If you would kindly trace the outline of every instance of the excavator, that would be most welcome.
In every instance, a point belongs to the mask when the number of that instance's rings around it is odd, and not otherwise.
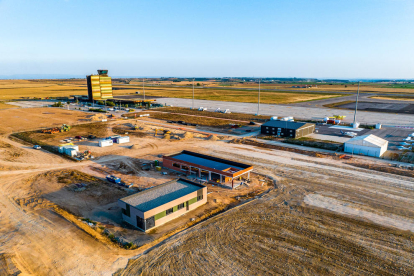
[[[55,134],[61,132],[66,132],[70,131],[71,127],[70,125],[64,124],[60,127],[61,128],[57,127],[41,130],[42,133],[53,134]]]

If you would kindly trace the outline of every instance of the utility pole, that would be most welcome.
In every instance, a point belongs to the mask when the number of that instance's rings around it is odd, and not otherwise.
[[[192,87],[193,85],[192,90],[192,109],[194,109],[194,79],[195,81],[194,77],[193,80]]]
[[[144,102],[145,100],[145,92],[144,81],[144,77],[143,80],[143,88]]]
[[[354,116],[353,127],[355,127],[356,123],[356,121],[357,107],[359,95],[360,83],[359,81],[358,83],[358,87],[356,100],[355,111]]]
[[[258,117],[260,110],[260,78],[259,80],[259,84],[258,99],[258,107],[257,114],[256,114]]]

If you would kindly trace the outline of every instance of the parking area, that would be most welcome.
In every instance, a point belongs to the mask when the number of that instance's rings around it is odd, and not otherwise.
[[[380,129],[363,129],[356,131],[351,128],[347,130],[345,127],[343,128],[334,127],[330,125],[317,125],[315,131],[318,131],[311,137],[313,138],[323,140],[328,140],[342,142],[348,141],[349,137],[342,135],[340,131],[346,132],[348,131],[357,133],[358,136],[372,134],[379,137],[389,141],[388,150],[397,150],[397,146],[401,146],[400,143],[412,133],[414,133],[414,128],[384,127]]]

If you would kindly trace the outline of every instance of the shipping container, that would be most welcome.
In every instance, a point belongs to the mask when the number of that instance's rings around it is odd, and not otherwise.
[[[99,142],[99,146],[102,147],[112,146],[113,145],[113,141],[108,139],[109,140],[100,140]]]
[[[116,138],[116,143],[120,144],[122,143],[126,143],[130,142],[130,140],[129,136],[123,136],[125,137],[120,137]]]

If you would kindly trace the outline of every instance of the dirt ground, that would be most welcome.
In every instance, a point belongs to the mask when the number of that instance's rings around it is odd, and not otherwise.
[[[168,140],[162,135],[153,136],[157,126],[139,121],[138,133],[129,144],[102,150],[97,159],[81,162],[73,162],[42,150],[38,151],[4,137],[0,137],[0,169],[0,180],[0,271],[21,271],[23,275],[111,275],[117,271],[117,275],[208,274],[222,275],[235,274],[338,275],[361,274],[384,275],[412,275],[414,271],[414,181],[412,177],[398,175],[352,166],[343,161],[321,156],[317,157],[275,149],[258,148],[253,145],[234,144],[206,139],[206,135],[198,134],[186,137],[185,131],[175,129]],[[140,166],[148,161],[161,160],[160,156],[185,149],[254,165],[258,177],[254,186],[234,191],[208,184],[208,204],[157,229],[148,235],[122,225],[116,200],[130,192],[101,180],[109,173],[119,176],[138,190],[157,185],[177,176],[171,173],[163,176],[160,172],[140,170]],[[96,221],[116,236],[139,245],[149,242],[148,246],[132,250],[126,250],[88,231],[86,224],[75,217],[71,220],[65,211]],[[123,130],[138,122],[128,120],[111,122],[111,126]],[[262,185],[263,174],[277,181],[275,185],[267,181]],[[171,231],[175,234],[160,243],[158,239]],[[85,190],[76,192],[74,184],[86,184]],[[190,222],[191,217],[204,222],[192,226]],[[225,211],[228,205],[241,205]],[[113,133],[112,129],[105,129],[105,135]],[[209,219],[217,211],[223,212]],[[191,227],[183,231],[183,225]]]
[[[15,108],[11,109],[4,109],[0,110],[0,127],[0,134],[15,132],[26,131],[43,127],[49,127],[60,126],[63,124],[72,124],[82,122],[87,119],[89,115],[83,112],[63,110],[58,108]]]
[[[292,275],[359,275],[363,274],[384,275],[410,275],[414,273],[413,265],[414,225],[413,215],[414,209],[414,183],[413,178],[352,168],[336,160],[306,156],[300,154],[259,148],[243,145],[223,145],[217,143],[204,146],[213,154],[224,157],[229,155],[241,161],[248,161],[257,166],[257,170],[264,171],[278,179],[277,188],[265,196],[227,212],[181,233],[136,259],[130,260],[126,269],[118,271],[117,275],[144,275],[167,274],[173,271],[176,275],[205,274],[227,275],[231,274],[246,275],[256,274],[267,275],[277,274]]]

